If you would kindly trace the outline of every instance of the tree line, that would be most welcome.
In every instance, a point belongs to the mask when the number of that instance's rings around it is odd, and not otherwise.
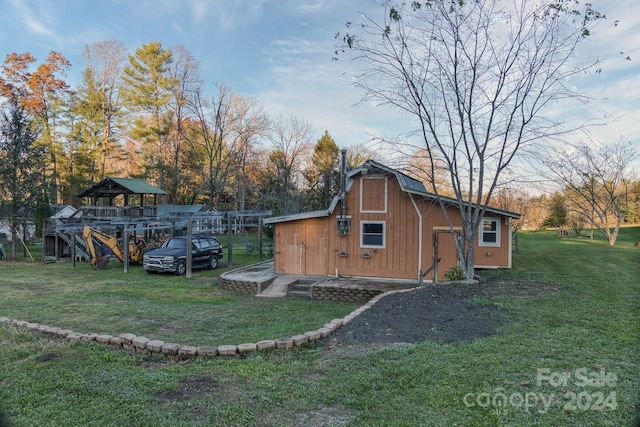
[[[66,80],[71,63],[60,53],[52,51],[42,63],[28,52],[7,54],[0,71],[1,140],[0,145],[0,178],[2,211],[5,218],[31,218],[48,216],[49,206],[62,204],[81,205],[76,195],[107,176],[141,178],[167,192],[162,204],[205,204],[219,210],[270,209],[276,214],[286,214],[328,207],[339,183],[339,147],[327,130],[318,138],[314,136],[310,123],[297,115],[270,117],[255,99],[239,94],[227,83],[205,84],[196,58],[183,46],[167,48],[158,42],[150,42],[129,53],[122,41],[110,40],[86,46],[82,54],[84,62],[81,81],[72,87]],[[348,160],[352,167],[373,156],[365,147],[351,147]]]
[[[397,7],[385,0],[381,15],[362,16],[363,23],[337,35],[336,55],[352,54],[366,66],[354,81],[364,94],[363,98],[392,106],[415,119],[418,128],[405,135],[418,144],[394,142],[407,171],[425,181],[448,217],[445,205],[454,200],[462,219],[462,238],[455,244],[467,278],[474,277],[474,243],[488,204],[524,214],[517,228],[549,216],[551,202],[521,195],[522,188],[510,189],[512,162],[522,154],[537,153],[541,172],[569,202],[566,207],[599,229],[613,245],[621,223],[637,220],[638,202],[637,178],[629,173],[637,152],[626,143],[579,144],[556,151],[541,141],[558,141],[581,126],[565,130],[562,119],[551,120],[540,112],[557,101],[584,99],[567,84],[573,76],[600,69],[598,61],[584,65],[571,63],[579,46],[603,17],[587,3],[581,12],[576,2],[565,0],[518,12],[491,2],[414,2]],[[84,47],[82,80],[73,88],[65,80],[71,62],[53,50],[41,64],[30,53],[8,54],[0,70],[0,183],[2,216],[11,220],[45,217],[51,204],[80,204],[76,194],[107,176],[139,177],[167,191],[162,204],[205,204],[219,210],[269,209],[276,215],[326,208],[339,185],[338,145],[326,130],[317,140],[308,122],[297,115],[270,117],[255,99],[236,93],[228,83],[204,83],[197,60],[184,46],[165,48],[158,42],[147,43],[130,53],[121,41],[109,40]],[[350,145],[348,161],[350,168],[375,155],[367,147]],[[493,30],[504,32],[510,37],[493,38]]]

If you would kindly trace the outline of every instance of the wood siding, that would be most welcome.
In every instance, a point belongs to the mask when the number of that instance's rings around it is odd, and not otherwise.
[[[385,176],[374,176],[372,177],[363,177],[359,180],[361,188],[360,194],[362,194],[362,198],[360,200],[360,212],[370,212],[386,213],[387,209],[387,180]]]
[[[275,224],[275,269],[288,274],[359,276],[357,277],[382,277],[417,280],[420,271],[425,271],[433,264],[434,248],[434,230],[440,230],[448,224],[438,204],[432,200],[404,192],[393,175],[380,176],[354,177],[355,181],[346,195],[346,215],[351,221],[351,230],[344,235],[338,233],[337,220],[340,213],[338,208],[328,217],[283,222]],[[507,218],[500,218],[500,246],[489,247],[476,245],[476,265],[484,267],[510,267],[510,232]],[[438,254],[440,258],[438,279],[442,279],[445,270],[458,264],[452,233],[448,232],[438,232]],[[368,221],[384,224],[385,242],[383,247],[362,247],[361,242],[361,224]],[[448,212],[455,226],[461,224],[458,210],[453,208]],[[431,272],[425,279],[433,280]]]
[[[326,237],[327,231],[326,220],[318,219],[291,222],[282,227],[280,223],[276,228],[275,241],[275,270],[289,274],[310,275],[327,275],[327,252]]]

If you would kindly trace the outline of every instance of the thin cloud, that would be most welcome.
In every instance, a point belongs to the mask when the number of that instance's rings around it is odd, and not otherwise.
[[[10,0],[10,4],[14,11],[15,16],[21,21],[25,28],[39,36],[57,39],[56,34],[50,29],[51,25],[44,22],[42,18],[46,17],[50,19],[52,15],[46,12],[49,7],[48,2],[43,2],[31,7],[27,4],[19,0]]]

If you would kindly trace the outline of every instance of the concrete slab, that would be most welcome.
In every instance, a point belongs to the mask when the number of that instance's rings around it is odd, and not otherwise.
[[[287,296],[289,290],[296,282],[312,283],[316,286],[337,286],[349,288],[370,289],[383,291],[396,290],[413,288],[419,285],[415,281],[374,278],[349,278],[317,277],[297,275],[284,275],[275,273],[273,260],[223,273],[224,276],[237,281],[244,281],[258,283],[271,283],[263,290],[255,296],[261,297],[274,298]]]

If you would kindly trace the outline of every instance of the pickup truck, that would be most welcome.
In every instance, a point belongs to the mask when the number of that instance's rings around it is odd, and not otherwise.
[[[186,236],[168,238],[159,248],[147,251],[143,257],[143,266],[147,273],[167,272],[171,272],[178,276],[186,274],[187,248],[187,240]],[[204,237],[193,237],[191,250],[192,258],[192,268],[199,268],[216,269],[218,266],[218,261],[223,257],[221,245],[216,237],[212,236]]]

